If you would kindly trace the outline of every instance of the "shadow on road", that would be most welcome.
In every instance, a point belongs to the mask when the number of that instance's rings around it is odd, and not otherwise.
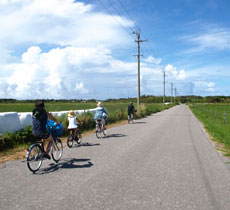
[[[117,137],[115,138],[120,137],[124,137],[128,135],[120,134],[111,134],[106,136],[108,137],[106,138]]]
[[[86,143],[82,143],[78,145],[77,143],[74,147],[78,147],[85,146],[87,147],[92,146],[98,146],[101,144],[99,143],[94,143],[96,144],[92,143],[84,142]]]
[[[90,159],[78,159],[75,158],[71,159],[62,159],[60,162],[56,163],[51,163],[48,168],[40,169],[37,173],[36,171],[36,175],[48,174],[49,173],[57,171],[63,169],[67,169],[84,168],[89,168],[93,166],[92,161],[91,163]]]
[[[134,123],[132,124],[145,124],[147,122],[142,122],[138,121],[137,123],[137,121]]]

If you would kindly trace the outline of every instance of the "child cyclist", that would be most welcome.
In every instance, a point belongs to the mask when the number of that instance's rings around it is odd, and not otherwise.
[[[72,109],[68,114],[68,119],[69,123],[68,128],[70,132],[70,135],[74,135],[73,134],[74,129],[76,131],[76,135],[79,136],[80,133],[79,130],[77,122],[80,124],[81,124],[81,120],[80,122],[79,118],[77,118],[76,113],[76,111],[75,113]]]

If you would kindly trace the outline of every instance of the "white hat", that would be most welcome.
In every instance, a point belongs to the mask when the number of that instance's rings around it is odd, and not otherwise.
[[[76,116],[76,113],[72,110],[68,113],[68,117],[72,117]]]
[[[101,107],[102,105],[101,101],[100,103],[99,101],[97,104],[98,107]]]

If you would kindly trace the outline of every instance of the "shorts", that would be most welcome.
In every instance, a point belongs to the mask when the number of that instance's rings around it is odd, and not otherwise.
[[[104,118],[103,118],[96,119],[96,122],[99,121],[101,121],[103,125],[106,125],[107,122],[106,121]]]

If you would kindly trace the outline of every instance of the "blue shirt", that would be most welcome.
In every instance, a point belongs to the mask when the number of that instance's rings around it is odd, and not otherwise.
[[[106,110],[102,107],[98,107],[97,109],[96,107],[96,112],[94,118],[95,119],[97,119],[106,118],[108,114],[107,114]]]

